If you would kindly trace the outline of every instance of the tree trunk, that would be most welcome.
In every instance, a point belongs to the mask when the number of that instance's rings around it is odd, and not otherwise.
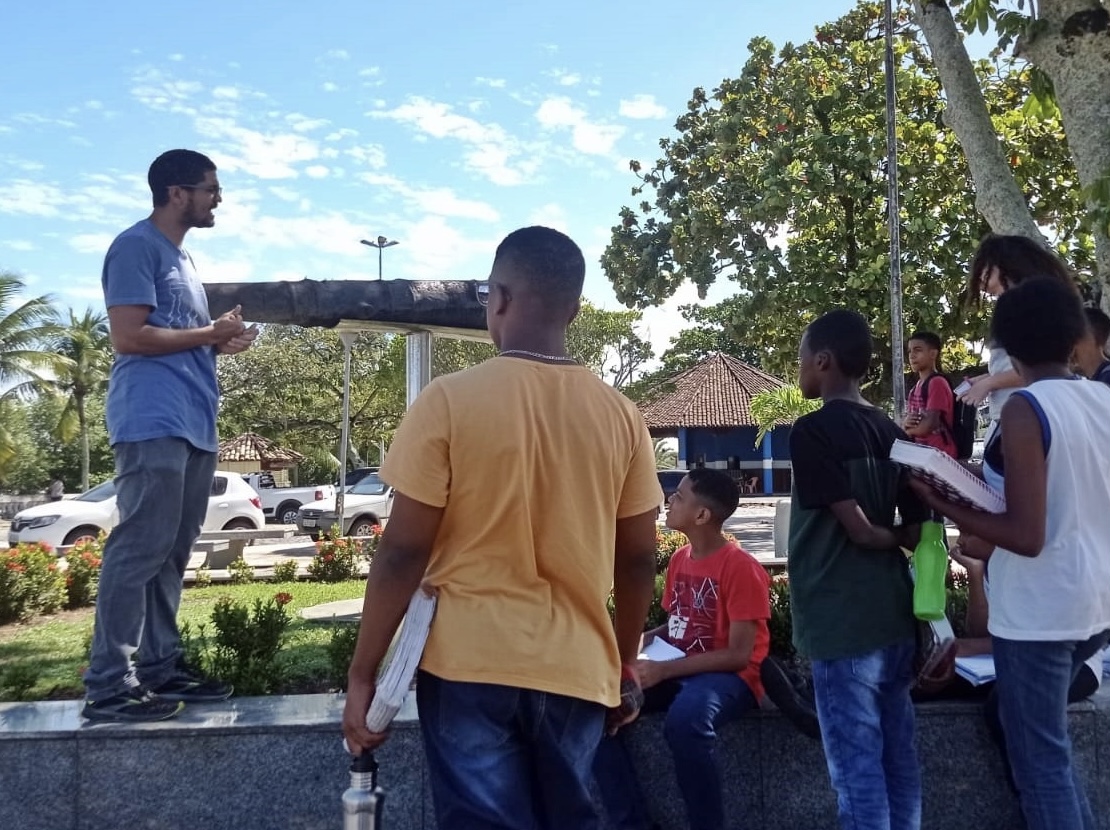
[[[1042,70],[1052,80],[1069,148],[1082,186],[1090,187],[1103,176],[1110,176],[1110,13],[1096,0],[1041,0],[1038,13],[1041,28],[1033,38],[1018,42],[1018,53]],[[1110,239],[1105,225],[1094,230],[1099,283],[1103,308],[1110,308]]]
[[[87,418],[85,408],[85,400],[83,395],[78,395],[75,401],[79,425],[81,458],[81,493],[86,492],[89,488],[90,462],[90,445]]]
[[[924,35],[942,83],[947,100],[943,118],[959,139],[976,187],[976,207],[995,233],[1026,236],[1045,245],[1045,240],[1033,219],[1025,199],[1014,177],[990,116],[979,81],[949,7],[941,0],[914,0],[915,18]]]

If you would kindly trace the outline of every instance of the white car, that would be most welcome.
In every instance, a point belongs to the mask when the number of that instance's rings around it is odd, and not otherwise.
[[[41,504],[19,512],[12,521],[7,542],[12,546],[21,543],[45,543],[55,548],[72,545],[83,539],[95,538],[101,531],[109,531],[119,522],[114,482],[109,480],[72,499]],[[265,521],[258,495],[239,475],[219,471],[213,479],[203,530],[240,529],[257,529],[264,527]]]
[[[342,534],[346,536],[369,536],[374,526],[384,526],[388,520],[393,500],[393,489],[381,480],[376,472],[371,472],[344,491],[344,517]],[[302,505],[298,513],[297,524],[300,532],[316,539],[320,534],[329,532],[334,525],[338,524],[335,497]]]

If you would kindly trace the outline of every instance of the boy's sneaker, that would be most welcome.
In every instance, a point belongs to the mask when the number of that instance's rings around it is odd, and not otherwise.
[[[801,732],[811,738],[821,740],[820,728],[812,688],[805,678],[773,656],[767,655],[761,665],[761,680],[767,696],[793,725]]]
[[[82,714],[86,719],[136,722],[165,720],[176,716],[184,707],[184,703],[160,698],[145,687],[139,686],[116,695],[96,701],[87,699]]]
[[[225,700],[231,696],[233,689],[231,685],[210,679],[183,663],[179,663],[170,679],[151,690],[158,696],[168,701],[195,702],[216,702]]]

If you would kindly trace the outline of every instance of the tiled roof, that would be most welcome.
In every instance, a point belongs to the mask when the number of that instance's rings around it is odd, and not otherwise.
[[[294,451],[280,447],[273,441],[254,433],[245,433],[236,437],[222,442],[219,447],[218,457],[219,461],[227,462],[240,461],[282,461],[294,463],[298,463],[303,460],[304,456]]]
[[[783,381],[735,358],[719,352],[695,366],[665,382],[656,395],[648,397],[639,407],[650,429],[705,428],[720,428],[755,426],[750,410],[751,399],[758,393],[775,389],[786,385]]]

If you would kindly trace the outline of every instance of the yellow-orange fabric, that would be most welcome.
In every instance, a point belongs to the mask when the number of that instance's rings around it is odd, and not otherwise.
[[[447,680],[490,683],[550,692],[613,706],[619,702],[619,657],[606,605],[614,577],[615,520],[645,513],[661,504],[652,441],[636,406],[583,367],[497,357],[471,369],[434,380],[415,401],[398,429],[380,475],[407,498],[445,509],[427,575],[438,591],[438,607],[420,667]]]

